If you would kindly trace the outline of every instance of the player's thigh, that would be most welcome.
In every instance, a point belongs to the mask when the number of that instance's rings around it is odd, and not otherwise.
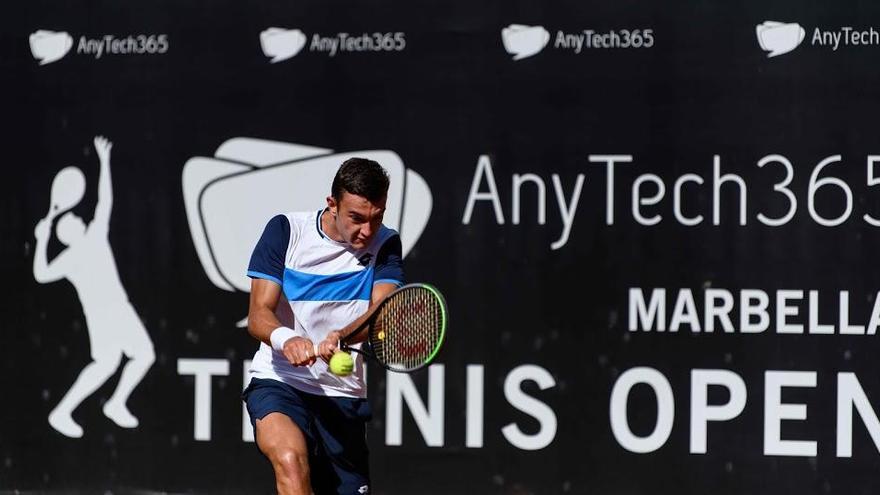
[[[273,412],[255,421],[255,439],[260,450],[273,461],[278,460],[284,456],[292,454],[299,456],[308,456],[308,442],[305,435],[297,424],[288,416],[280,412]]]
[[[300,393],[288,385],[276,380],[254,378],[242,394],[255,430],[255,437],[261,451],[271,458],[285,452],[290,452],[292,448],[297,454],[307,452],[311,440],[309,435],[310,413]]]

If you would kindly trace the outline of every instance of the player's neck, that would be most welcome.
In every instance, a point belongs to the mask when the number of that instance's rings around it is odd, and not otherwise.
[[[340,235],[336,228],[333,216],[329,209],[325,209],[321,215],[321,227],[324,234],[332,240],[338,242],[344,242]]]

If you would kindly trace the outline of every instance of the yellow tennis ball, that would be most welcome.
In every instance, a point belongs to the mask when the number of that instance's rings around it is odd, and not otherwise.
[[[329,368],[332,373],[339,376],[345,376],[350,375],[353,371],[354,364],[352,356],[348,353],[340,351],[334,353],[329,362]]]

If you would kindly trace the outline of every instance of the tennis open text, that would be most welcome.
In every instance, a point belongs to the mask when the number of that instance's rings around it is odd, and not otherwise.
[[[403,446],[404,416],[405,404],[425,444],[430,447],[443,447],[448,444],[445,422],[447,411],[445,396],[448,389],[444,364],[432,364],[427,369],[427,392],[424,400],[411,375],[386,371],[385,444],[389,446]],[[539,425],[535,432],[532,428],[524,429],[512,422],[500,428],[501,435],[514,447],[524,450],[538,450],[546,447],[554,441],[557,431],[557,417],[552,408],[542,401],[524,392],[521,385],[530,380],[542,391],[555,387],[556,383],[551,373],[539,365],[525,364],[515,368],[506,375],[503,387],[504,397],[513,408],[533,418]],[[230,373],[231,361],[224,359],[189,359],[178,359],[178,375],[192,377],[193,391],[193,439],[200,441],[211,441],[214,406],[212,391],[218,388],[227,389],[225,379]],[[472,364],[466,368],[465,443],[466,448],[482,448],[484,441],[484,369],[482,365]],[[254,434],[246,407],[241,404],[242,441],[254,442]],[[242,390],[248,386],[251,361],[247,360],[242,363]],[[227,411],[231,397],[225,393],[220,407]],[[240,392],[235,390],[233,401],[240,403]],[[223,384],[215,383],[214,378],[224,378]]]
[[[619,445],[628,451],[643,454],[654,452],[663,447],[671,435],[676,411],[673,389],[668,379],[659,370],[649,367],[634,367],[623,372],[617,379],[611,392],[609,413],[612,432]],[[747,387],[742,377],[733,371],[724,369],[692,369],[691,373],[689,454],[705,454],[709,451],[710,423],[734,421],[746,408],[748,399]],[[783,400],[783,389],[815,389],[817,385],[817,371],[766,370],[764,374],[763,455],[770,456],[810,457],[817,456],[818,444],[817,440],[784,438],[781,431],[783,422],[807,421],[808,417],[808,405],[794,400]],[[876,448],[880,452],[880,421],[855,373],[839,372],[836,377],[836,457],[843,458],[853,457],[853,411],[858,416]],[[631,394],[637,385],[646,385],[656,401],[656,414],[652,431],[644,436],[633,432],[628,417],[628,406]],[[708,391],[711,386],[725,388],[730,396],[724,404],[710,404]]]

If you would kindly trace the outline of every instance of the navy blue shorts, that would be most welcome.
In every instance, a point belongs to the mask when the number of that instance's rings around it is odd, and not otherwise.
[[[321,396],[305,393],[277,380],[254,378],[241,396],[245,402],[256,432],[256,421],[273,412],[280,412],[291,418],[300,428],[307,440],[309,451],[309,463],[313,492],[319,495],[334,493],[341,495],[360,495],[369,492],[369,476],[368,453],[366,442],[366,423],[371,419],[371,409],[366,399],[359,399]]]

